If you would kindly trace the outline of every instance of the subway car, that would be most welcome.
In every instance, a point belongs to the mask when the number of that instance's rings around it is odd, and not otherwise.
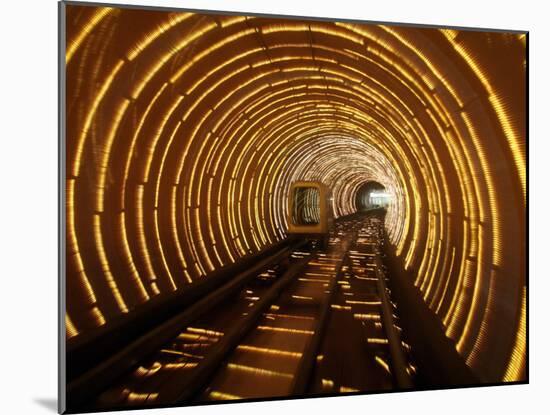
[[[330,189],[323,183],[315,181],[298,181],[291,184],[289,193],[288,204],[288,234],[298,235],[310,239],[315,239],[319,240],[324,248],[328,247],[329,233],[333,223],[332,197]]]

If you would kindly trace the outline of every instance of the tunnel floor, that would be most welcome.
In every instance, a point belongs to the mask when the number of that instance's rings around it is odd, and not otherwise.
[[[84,406],[85,410],[157,406],[179,403],[195,403],[217,400],[232,400],[377,391],[413,387],[416,369],[410,354],[410,347],[400,336],[398,311],[385,284],[387,277],[382,261],[383,215],[371,212],[358,214],[335,223],[326,250],[314,242],[290,248],[285,258],[269,266],[191,324],[183,327],[178,335],[170,340]]]

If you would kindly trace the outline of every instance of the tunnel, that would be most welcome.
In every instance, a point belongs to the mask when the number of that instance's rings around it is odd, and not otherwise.
[[[403,331],[414,332],[423,320],[431,324],[429,333],[408,335],[413,348],[436,347],[449,373],[464,373],[464,384],[491,384],[526,380],[526,34],[478,31],[228,14],[68,5],[65,12],[66,152],[65,156],[67,381],[78,381],[135,340],[147,335],[185,307],[190,307],[252,264],[251,260],[273,253],[289,236],[288,201],[290,185],[297,181],[321,182],[331,189],[330,201],[335,221],[356,216],[369,208],[368,193],[379,192],[390,195],[384,213],[384,257],[391,276],[388,283],[402,311]],[[439,368],[419,351],[418,367],[436,378]]]
[[[355,211],[362,211],[377,206],[381,206],[385,207],[389,205],[389,201],[390,195],[385,192],[384,186],[377,182],[373,181],[365,182],[357,189],[355,199]]]

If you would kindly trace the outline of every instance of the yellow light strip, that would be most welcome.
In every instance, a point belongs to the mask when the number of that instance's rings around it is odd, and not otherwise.
[[[507,382],[523,380],[525,375],[525,370],[527,359],[527,339],[526,324],[527,320],[526,313],[526,289],[524,286],[522,295],[519,324],[513,349],[503,380]]]
[[[107,259],[103,243],[101,228],[101,218],[99,214],[95,214],[93,217],[94,221],[94,235],[96,244],[96,248],[99,256],[104,277],[108,285],[120,311],[123,313],[127,313],[129,311],[116,283],[110,269],[109,263]]]
[[[101,23],[103,19],[112,14],[115,14],[119,11],[115,8],[107,7],[98,7],[91,18],[84,24],[80,32],[75,36],[73,40],[67,40],[66,61],[66,65],[71,61],[73,56],[76,52],[81,46],[85,38],[95,29],[97,25]]]

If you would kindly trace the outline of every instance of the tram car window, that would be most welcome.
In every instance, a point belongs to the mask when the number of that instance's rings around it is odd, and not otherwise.
[[[332,199],[330,190],[327,186],[320,182],[310,181],[299,181],[294,183],[290,186],[288,208],[289,216],[288,221],[289,225],[288,234],[298,234],[306,237],[319,239],[323,242],[327,237],[333,221],[332,204]]]
[[[314,187],[301,187],[295,187],[292,196],[294,200],[292,214],[292,223],[296,225],[316,225],[320,223],[320,192],[318,188]]]

